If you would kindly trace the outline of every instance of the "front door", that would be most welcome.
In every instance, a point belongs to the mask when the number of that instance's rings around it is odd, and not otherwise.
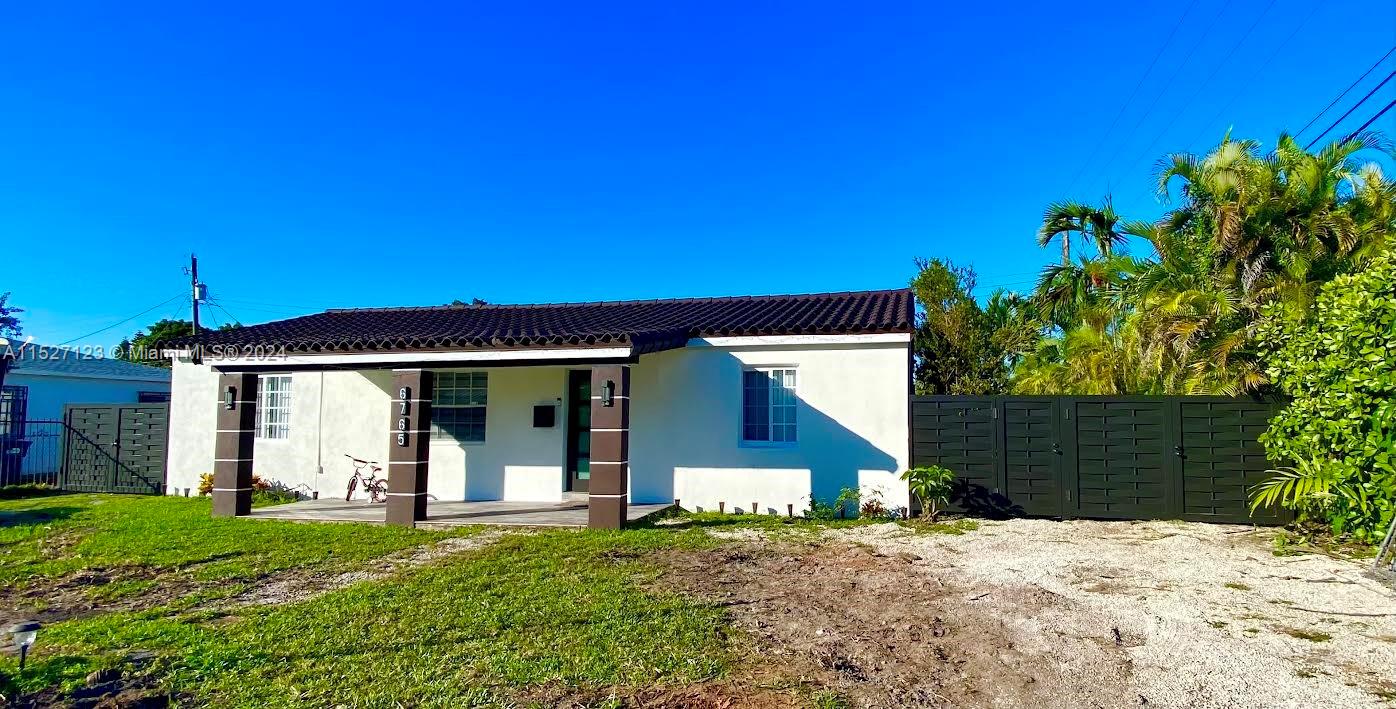
[[[591,401],[591,370],[573,370],[568,372],[567,457],[568,490],[578,492],[589,491],[589,482]]]

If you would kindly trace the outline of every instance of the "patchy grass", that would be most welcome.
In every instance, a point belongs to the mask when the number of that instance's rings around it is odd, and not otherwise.
[[[1330,634],[1318,631],[1310,631],[1288,627],[1281,627],[1278,631],[1292,637],[1312,642],[1327,642],[1333,638]]]
[[[1251,591],[1252,587],[1243,583],[1235,582],[1227,582],[1223,584],[1223,586],[1230,589],[1241,591]]]
[[[299,604],[252,610],[237,619],[159,609],[142,613],[120,613],[63,623],[46,630],[42,650],[35,656],[35,676],[27,675],[18,688],[32,692],[53,681],[70,681],[98,668],[115,666],[131,651],[154,648],[160,656],[155,669],[164,688],[214,704],[244,706],[432,704],[505,700],[515,688],[560,684],[577,688],[704,680],[722,675],[727,664],[721,609],[671,595],[641,592],[655,573],[634,558],[659,546],[710,544],[703,536],[652,531],[628,532],[557,531],[505,538],[454,563],[421,568],[402,577],[358,585]]]
[[[305,565],[350,566],[403,549],[467,532],[430,532],[383,526],[307,524],[275,520],[212,519],[211,503],[208,498],[149,497],[104,495],[64,495],[0,501],[0,585],[22,588],[28,584],[91,570],[112,570],[153,572],[188,571],[199,581],[218,581],[256,578],[281,569]]]
[[[917,534],[941,534],[960,535],[980,529],[980,524],[978,520],[970,518],[960,518],[958,519],[930,522],[919,519],[908,520],[899,524],[912,530]]]
[[[299,603],[219,611],[202,604],[209,594],[179,597],[157,607],[94,614],[48,624],[31,655],[29,669],[19,678],[14,657],[0,657],[0,691],[7,695],[76,690],[93,671],[120,668],[126,677],[193,703],[236,706],[429,705],[510,702],[541,688],[562,696],[605,688],[700,682],[725,676],[730,658],[722,608],[653,589],[657,571],[640,559],[660,548],[702,548],[719,543],[701,529],[641,529],[622,532],[560,530],[505,536],[496,543],[379,581],[361,583]],[[6,578],[27,584],[88,569],[121,566],[193,570],[223,579],[222,596],[249,586],[243,580],[278,569],[333,562],[347,566],[441,538],[445,533],[362,525],[276,523],[268,520],[213,520],[205,500],[72,496],[0,505],[6,520],[1,568]],[[117,580],[91,593],[113,597],[144,593],[155,581]],[[154,653],[135,665],[129,657]]]

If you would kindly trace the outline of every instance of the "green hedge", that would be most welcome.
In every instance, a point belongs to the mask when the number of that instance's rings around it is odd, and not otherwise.
[[[1292,494],[1283,497],[1284,504],[1298,511],[1302,519],[1328,523],[1336,534],[1350,534],[1363,542],[1381,538],[1390,522],[1396,498],[1396,470],[1393,466],[1393,449],[1396,445],[1396,292],[1396,253],[1389,249],[1356,274],[1340,276],[1323,285],[1308,316],[1296,319],[1273,308],[1258,328],[1269,377],[1293,400],[1272,421],[1262,439],[1272,459],[1286,461],[1298,467],[1289,473]]]

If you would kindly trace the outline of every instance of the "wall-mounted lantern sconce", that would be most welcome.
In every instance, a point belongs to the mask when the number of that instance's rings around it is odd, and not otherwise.
[[[614,404],[614,393],[615,385],[612,380],[605,380],[602,385],[601,390],[601,401],[603,407],[612,407]]]
[[[227,386],[223,395],[223,402],[226,410],[235,410],[236,392],[236,387],[232,386]]]

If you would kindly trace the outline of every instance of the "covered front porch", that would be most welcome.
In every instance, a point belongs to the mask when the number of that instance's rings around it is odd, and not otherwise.
[[[376,355],[361,355],[344,362],[322,362],[310,356],[270,362],[213,361],[219,396],[214,459],[214,514],[330,521],[367,521],[409,526],[497,524],[615,528],[667,507],[663,504],[629,505],[628,454],[630,353],[591,350],[535,359],[538,353],[514,353],[514,361],[476,360],[469,353],[427,362],[380,361]],[[360,450],[386,484],[386,504],[342,500],[342,454]],[[324,498],[254,511],[251,507],[252,473],[287,484],[285,469],[316,470],[312,475],[288,476],[304,494],[317,493]],[[278,396],[296,402],[289,379],[311,385],[321,371],[320,384],[307,389],[313,400],[281,414],[293,420],[279,441],[258,414],[259,387],[275,385],[279,389],[260,403],[271,414]],[[479,442],[433,440],[433,408],[468,396],[479,405],[450,413],[476,413],[456,430],[479,435]],[[433,392],[437,377],[450,377],[457,382],[434,402]],[[314,468],[305,459],[314,454]]]
[[[425,519],[415,521],[418,528],[445,528],[470,525],[530,526],[545,527],[587,527],[589,522],[588,497],[584,494],[570,494],[560,503],[500,501],[433,501],[428,504]],[[359,501],[316,499],[252,509],[248,517],[255,519],[274,519],[313,522],[340,522],[385,523],[385,505]],[[631,504],[626,507],[626,525],[670,509],[672,504]]]

